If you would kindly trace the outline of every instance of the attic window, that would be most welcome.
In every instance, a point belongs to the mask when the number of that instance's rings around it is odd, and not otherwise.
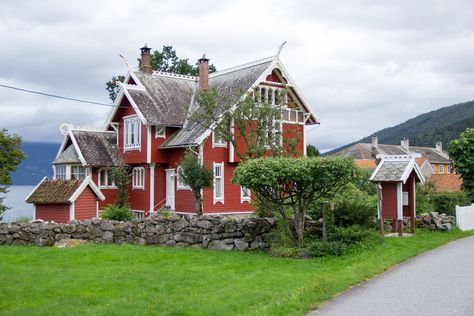
[[[155,126],[155,138],[166,138],[166,127],[164,126]]]
[[[85,168],[82,166],[71,166],[71,180],[80,180],[85,179]]]
[[[55,179],[59,179],[66,180],[66,166],[64,165],[56,165],[55,168]]]

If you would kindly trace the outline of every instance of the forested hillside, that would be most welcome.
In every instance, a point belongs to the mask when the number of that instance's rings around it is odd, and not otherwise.
[[[379,143],[384,144],[399,144],[403,138],[409,139],[410,145],[421,146],[434,147],[437,141],[442,141],[445,150],[450,140],[457,138],[467,127],[474,127],[474,100],[467,102],[446,107],[420,115],[401,124],[378,131],[356,142],[346,145],[325,154],[330,154],[357,143],[367,143],[371,142],[371,137],[377,135]]]

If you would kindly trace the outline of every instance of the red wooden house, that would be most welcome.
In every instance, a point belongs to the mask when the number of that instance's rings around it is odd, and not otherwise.
[[[320,123],[289,75],[278,56],[267,58],[213,73],[208,72],[208,58],[199,59],[199,77],[152,71],[150,63],[150,48],[144,46],[142,50],[141,69],[135,69],[128,65],[128,73],[102,131],[77,129],[65,124],[61,129],[65,137],[53,165],[55,179],[80,179],[90,176],[106,199],[98,203],[100,208],[115,201],[116,189],[108,177],[110,168],[122,162],[131,167],[132,184],[130,190],[130,202],[132,210],[141,218],[165,206],[182,213],[194,213],[194,203],[192,191],[180,180],[179,169],[185,150],[189,148],[195,151],[206,166],[212,166],[214,173],[214,188],[203,190],[203,213],[239,214],[253,212],[248,190],[231,183],[233,172],[239,160],[233,145],[214,137],[213,129],[203,127],[200,123],[189,120],[190,114],[198,108],[194,98],[200,89],[215,89],[220,98],[235,104],[246,95],[256,91],[272,104],[277,102],[277,95],[285,89],[287,94],[281,119],[278,124],[283,136],[285,131],[299,131],[301,136],[297,151],[304,156],[306,149],[305,125]]]

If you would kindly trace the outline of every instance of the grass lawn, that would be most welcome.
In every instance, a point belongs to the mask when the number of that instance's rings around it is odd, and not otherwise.
[[[358,247],[345,256],[306,260],[274,258],[264,253],[252,252],[223,252],[189,248],[185,249],[123,245],[91,245],[68,249],[0,246],[0,315],[302,315],[326,300],[356,284],[368,279],[392,266],[420,253],[459,238],[474,235],[474,231],[466,232],[455,231],[451,233],[418,232],[413,238],[387,238],[385,244],[375,243]]]

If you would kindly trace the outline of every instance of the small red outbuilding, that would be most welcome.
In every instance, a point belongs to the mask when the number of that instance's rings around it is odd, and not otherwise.
[[[105,198],[98,187],[94,184],[89,176],[83,180],[64,180],[60,179],[54,180],[49,180],[45,177],[31,193],[26,199],[27,203],[34,203],[34,219],[41,219],[47,221],[53,221],[59,223],[66,223],[72,220],[83,220],[98,217],[98,205],[99,201],[103,201]]]
[[[379,218],[383,220],[388,219],[392,219],[393,223],[392,227],[394,231],[398,231],[401,236],[403,233],[403,217],[410,217],[410,221],[411,231],[414,232],[415,228],[416,206],[416,182],[424,183],[425,179],[415,160],[419,155],[415,154],[413,155],[377,155],[377,158],[381,160],[371,177],[370,180],[379,184],[379,204],[378,202]]]

